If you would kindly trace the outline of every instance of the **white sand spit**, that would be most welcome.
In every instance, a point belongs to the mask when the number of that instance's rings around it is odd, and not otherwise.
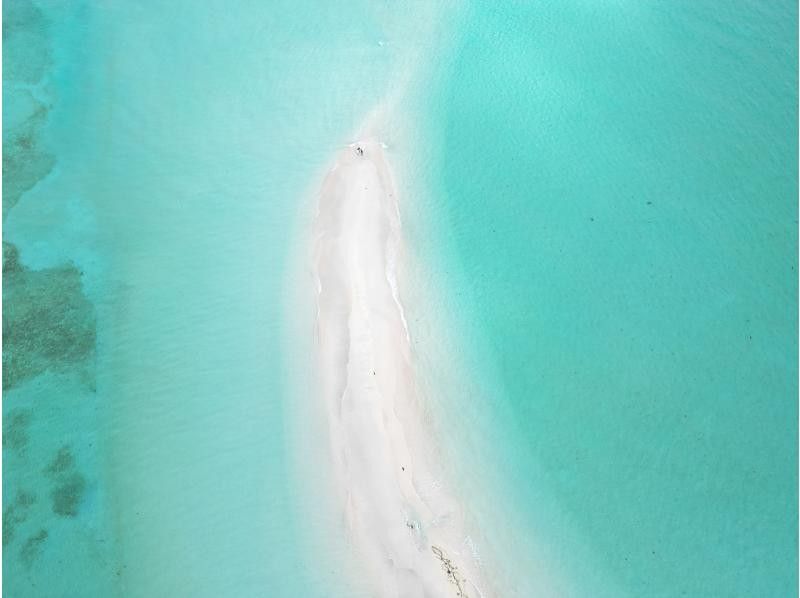
[[[415,439],[420,437],[411,426],[419,426],[422,414],[415,388],[411,346],[398,291],[394,270],[402,238],[397,198],[381,144],[375,140],[363,140],[342,151],[322,186],[315,229],[315,263],[318,286],[318,354],[321,388],[329,418],[332,455],[340,502],[354,552],[373,577],[376,594],[388,597],[479,597],[477,570],[462,525],[462,510],[458,503],[446,495],[426,466],[435,455]]]

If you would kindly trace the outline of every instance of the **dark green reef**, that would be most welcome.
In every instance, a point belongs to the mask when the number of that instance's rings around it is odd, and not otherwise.
[[[102,584],[92,583],[85,588],[67,587],[68,581],[60,581],[58,572],[86,566],[86,554],[101,553],[94,530],[98,524],[86,502],[99,485],[93,439],[96,433],[94,367],[96,340],[95,308],[85,293],[83,274],[67,254],[59,257],[59,265],[37,269],[26,266],[24,254],[7,238],[17,239],[12,211],[27,201],[58,202],[62,198],[51,192],[26,195],[54,173],[57,159],[45,137],[51,113],[47,83],[55,61],[49,34],[53,23],[38,6],[28,0],[3,2],[3,87],[4,101],[3,160],[3,334],[2,356],[3,364],[3,595],[40,596],[41,585],[47,577],[51,595],[97,595]],[[95,567],[99,571],[115,565],[102,556]],[[52,572],[53,563],[61,568]]]
[[[95,323],[93,306],[82,292],[80,272],[73,265],[37,270],[29,270],[20,264],[16,248],[8,243],[3,243],[3,299],[5,307],[3,314],[3,390],[9,389],[48,370],[62,371],[86,360],[93,353],[95,342]]]
[[[12,118],[12,125],[3,131],[3,218],[15,206],[25,192],[31,189],[53,169],[55,162],[54,155],[42,148],[41,131],[47,119],[49,108],[33,96],[27,86],[36,85],[44,78],[52,61],[47,21],[41,10],[28,0],[3,2],[3,76],[4,100],[26,105],[29,116],[17,124]],[[4,121],[8,120],[10,108],[4,108]]]

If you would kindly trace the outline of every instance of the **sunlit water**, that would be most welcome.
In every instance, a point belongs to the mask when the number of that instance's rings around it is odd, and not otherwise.
[[[293,386],[312,364],[288,312],[315,190],[327,163],[374,106],[389,98],[388,151],[406,199],[404,217],[410,264],[407,312],[432,429],[440,439],[441,469],[464,498],[475,544],[507,595],[642,596],[781,596],[796,587],[796,29],[796,8],[792,4],[535,2],[526,7],[481,3],[437,9],[365,2],[343,8],[331,2],[162,3],[4,2],[4,495],[4,592],[14,596],[354,596],[365,590],[348,576],[346,539],[335,535],[325,495],[309,495],[297,454],[317,429],[297,424],[314,399]]]

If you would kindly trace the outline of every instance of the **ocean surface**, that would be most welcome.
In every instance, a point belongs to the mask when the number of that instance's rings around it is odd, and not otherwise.
[[[358,579],[350,579],[346,538],[335,535],[327,496],[307,494],[313,428],[301,423],[315,400],[296,385],[313,365],[292,310],[316,190],[331,159],[376,107],[383,106],[388,155],[398,179],[409,256],[406,313],[447,479],[464,501],[486,569],[508,596],[791,596],[797,588],[797,6],[789,2],[417,2],[239,1],[228,3],[7,0],[3,5],[3,592],[9,596],[367,596]]]

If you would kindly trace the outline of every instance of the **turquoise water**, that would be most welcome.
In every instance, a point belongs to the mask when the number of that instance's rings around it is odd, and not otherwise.
[[[215,10],[193,3],[29,3],[15,0],[4,4],[6,49],[4,183],[27,182],[15,206],[6,194],[5,240],[31,273],[14,274],[16,261],[6,269],[4,330],[17,333],[4,342],[4,357],[22,356],[6,367],[5,428],[4,511],[15,530],[4,550],[4,590],[14,596],[325,595],[338,584],[328,567],[317,567],[296,540],[303,514],[295,508],[285,427],[287,406],[281,349],[285,272],[293,233],[303,224],[300,209],[325,163],[382,95],[394,58],[377,41],[393,32],[369,27],[368,5],[360,7],[365,19],[352,19],[332,5],[245,2]],[[34,331],[25,327],[38,312],[50,314]],[[333,68],[350,62],[358,67],[350,76]],[[34,314],[25,313],[27,296],[35,297]],[[64,472],[48,472],[61,454]],[[58,511],[56,492],[69,504]],[[76,338],[82,349],[68,356]]]
[[[796,588],[797,298],[796,7],[787,3],[618,3],[602,7],[591,2],[472,3],[444,10],[377,2],[239,2],[217,7],[195,2],[29,2],[4,2],[4,246],[3,449],[4,593],[15,596],[356,596],[364,592],[342,574],[347,545],[330,531],[320,496],[303,496],[294,452],[307,441],[290,381],[307,370],[286,323],[287,296],[316,186],[328,160],[375,105],[415,77],[391,124],[400,187],[420,191],[407,215],[407,236],[449,311],[408,314],[421,356],[421,372],[435,388],[432,413],[459,408],[458,432],[440,424],[444,452],[485,536],[488,563],[519,562],[505,594],[597,596],[783,596]],[[452,355],[426,346],[451,323]]]
[[[490,360],[504,388],[482,396],[498,419],[488,443],[503,447],[503,476],[545,551],[577,584],[576,595],[687,596],[789,596],[797,589],[797,414],[797,149],[796,8],[793,3],[655,2],[638,3],[540,2],[525,4],[476,3],[471,9],[452,70],[445,74],[430,108],[443,140],[436,167],[431,167],[432,203],[441,203],[444,269],[458,270],[463,318],[478,328],[482,344],[474,368]],[[589,557],[584,563],[568,555],[580,549]],[[593,585],[600,574],[614,586]]]

